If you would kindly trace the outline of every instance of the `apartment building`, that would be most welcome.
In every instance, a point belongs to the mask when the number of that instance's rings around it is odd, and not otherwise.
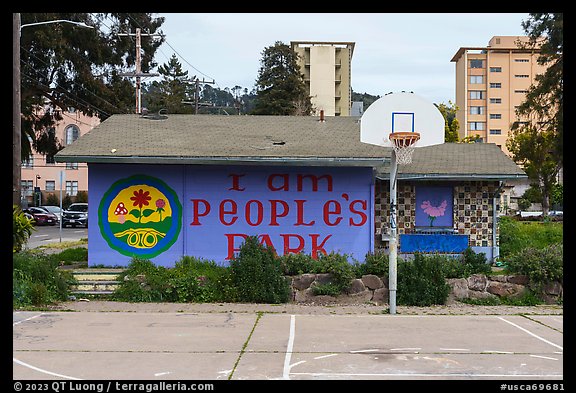
[[[350,116],[352,103],[351,74],[351,63],[355,42],[329,42],[307,41],[291,41],[291,47],[299,56],[299,64],[309,90],[311,101],[315,111],[314,115],[319,115],[322,109],[325,116]]]
[[[46,155],[33,151],[32,156],[27,160],[22,162],[21,177],[22,206],[31,206],[35,204],[34,195],[36,188],[42,195],[42,203],[44,204],[48,195],[52,193],[59,197],[60,193],[60,172],[63,172],[62,195],[76,196],[79,191],[88,191],[88,171],[87,164],[70,162],[62,163],[56,163],[53,155]],[[100,123],[99,118],[86,116],[73,108],[69,108],[68,111],[62,113],[63,120],[47,131],[54,133],[59,142],[64,146],[69,145],[81,136],[85,134]]]
[[[456,117],[460,123],[459,138],[479,136],[482,142],[497,144],[506,154],[511,155],[506,147],[506,140],[509,134],[511,126],[514,122],[527,120],[518,118],[515,111],[518,106],[524,101],[526,93],[535,80],[535,76],[545,71],[545,66],[539,65],[537,61],[539,54],[538,49],[524,49],[519,44],[527,44],[530,38],[523,36],[493,36],[486,47],[460,47],[451,60],[456,66],[456,104],[459,108]]]

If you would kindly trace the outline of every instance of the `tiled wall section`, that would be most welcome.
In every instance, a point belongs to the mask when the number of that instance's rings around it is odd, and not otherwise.
[[[498,186],[497,182],[477,181],[455,183],[453,196],[454,228],[458,234],[469,235],[469,246],[492,247],[493,212],[493,195]],[[415,233],[415,183],[399,182],[397,192],[397,234],[403,234]],[[390,214],[389,203],[389,182],[376,179],[375,187],[375,248],[379,249],[384,247],[381,234],[389,234],[389,218]]]

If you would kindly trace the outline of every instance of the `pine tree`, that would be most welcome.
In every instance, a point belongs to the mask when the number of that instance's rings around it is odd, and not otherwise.
[[[194,113],[194,106],[185,104],[182,101],[192,101],[194,96],[193,87],[188,82],[188,71],[184,71],[181,64],[174,53],[168,62],[158,67],[158,73],[163,77],[161,81],[154,81],[149,88],[145,98],[147,107],[150,112],[157,112],[164,109],[167,113],[177,114],[186,113]]]
[[[262,54],[261,65],[256,83],[256,92],[257,96],[251,114],[260,115],[311,115],[312,105],[304,79],[297,62],[297,53],[284,43],[276,40],[275,45],[265,48]]]

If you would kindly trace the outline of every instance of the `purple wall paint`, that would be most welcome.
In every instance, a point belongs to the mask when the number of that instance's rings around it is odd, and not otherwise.
[[[209,259],[225,265],[238,250],[246,236],[258,235],[263,244],[273,246],[280,255],[291,252],[301,252],[312,254],[336,252],[350,255],[351,260],[363,261],[366,253],[374,251],[374,186],[371,168],[342,168],[262,166],[124,165],[101,164],[89,164],[90,188],[89,215],[100,219],[91,219],[89,231],[89,264],[128,265],[133,255],[141,255],[161,266],[172,266],[184,255]],[[181,207],[181,227],[164,231],[158,238],[158,248],[133,248],[121,241],[120,235],[130,221],[116,222],[109,205],[117,205],[120,197],[134,221],[131,230],[142,230],[136,217],[144,217],[160,221],[168,216],[168,205],[172,208],[172,226],[177,222],[177,198]],[[149,191],[152,198],[144,205],[134,197],[140,188],[142,196]]]

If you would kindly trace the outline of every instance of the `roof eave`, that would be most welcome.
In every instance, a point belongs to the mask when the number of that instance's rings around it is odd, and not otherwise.
[[[240,165],[244,164],[253,165],[283,165],[306,166],[348,166],[371,167],[380,167],[389,159],[383,158],[354,158],[332,157],[229,157],[225,156],[221,157],[164,157],[142,156],[61,156],[56,155],[55,162],[74,162],[128,164],[181,164],[204,165]]]
[[[406,173],[398,173],[398,180],[447,180],[451,181],[470,180],[484,180],[488,181],[520,179],[529,177],[525,174],[453,174],[428,174]],[[389,173],[377,173],[376,178],[383,180],[389,180]]]

